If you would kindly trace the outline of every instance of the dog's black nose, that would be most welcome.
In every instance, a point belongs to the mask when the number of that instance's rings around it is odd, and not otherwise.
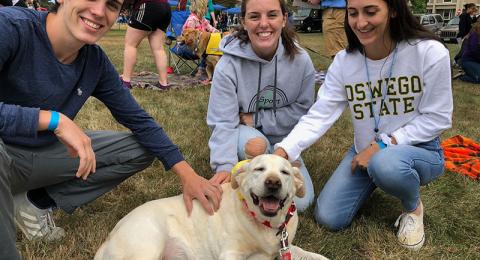
[[[265,181],[265,186],[269,191],[274,192],[280,189],[282,185],[280,179],[276,177],[268,177]]]

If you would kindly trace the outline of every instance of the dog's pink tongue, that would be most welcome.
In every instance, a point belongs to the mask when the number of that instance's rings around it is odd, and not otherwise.
[[[278,201],[276,200],[262,200],[261,198],[261,204],[264,210],[268,212],[276,212],[279,208],[280,206]]]

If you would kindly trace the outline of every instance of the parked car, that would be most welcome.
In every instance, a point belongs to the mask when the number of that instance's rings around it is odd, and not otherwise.
[[[452,42],[457,43],[457,39],[456,37],[459,31],[459,17],[457,16],[450,20],[444,27],[440,29],[438,34],[441,39],[445,42]]]
[[[321,9],[304,8],[300,7],[293,13],[292,17],[293,23],[293,24],[297,30],[299,30],[307,32],[318,31],[322,31],[322,14]]]
[[[435,33],[442,28],[444,24],[444,20],[442,16],[439,14],[416,14],[415,16],[418,20],[420,24],[429,30]]]

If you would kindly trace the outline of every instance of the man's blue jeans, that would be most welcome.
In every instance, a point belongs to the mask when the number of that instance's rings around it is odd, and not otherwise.
[[[357,169],[352,174],[351,163],[356,153],[353,147],[349,150],[340,164],[325,185],[318,198],[314,214],[317,222],[332,231],[338,231],[348,227],[359,209],[377,187],[389,194],[400,199],[405,211],[410,212],[416,210],[420,197],[420,186],[427,184],[439,177],[443,173],[444,165],[443,151],[440,146],[439,137],[431,141],[413,146],[409,145],[400,145],[390,146],[376,153],[370,160],[366,171]]]
[[[257,129],[243,125],[239,125],[239,129],[238,148],[237,153],[240,161],[245,159],[245,144],[251,139],[256,137],[260,137],[265,139],[267,143],[267,149],[264,153],[272,153],[274,144],[270,144],[269,140],[259,131]],[[295,197],[294,200],[298,211],[303,212],[313,203],[315,194],[314,193],[314,189],[312,181],[307,169],[302,159],[300,157],[301,166],[299,169],[304,179],[305,194],[306,195],[302,198]]]

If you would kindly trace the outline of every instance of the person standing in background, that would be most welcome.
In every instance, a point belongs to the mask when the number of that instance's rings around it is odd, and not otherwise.
[[[12,6],[12,1],[10,0],[0,0],[0,7],[3,7]]]
[[[464,10],[460,16],[459,17],[459,31],[457,35],[457,40],[460,46],[462,42],[464,37],[470,32],[472,25],[475,21],[473,17],[471,16],[474,16],[477,10],[476,5],[473,3],[469,3],[464,5]]]
[[[205,18],[209,21],[212,26],[216,28],[217,26],[217,20],[214,12],[215,10],[213,5],[213,1],[212,0],[208,0],[207,12],[206,13]]]
[[[459,66],[460,60],[462,58],[463,48],[462,44],[465,37],[470,31],[472,27],[472,25],[477,19],[475,16],[477,12],[477,8],[475,4],[473,3],[469,3],[464,5],[464,9],[462,13],[459,17],[459,31],[457,35],[457,42],[460,48],[457,54],[455,55],[454,60],[454,66]]]
[[[344,26],[346,2],[345,0],[308,0],[309,3],[313,5],[320,5],[323,10],[322,14],[323,24],[322,23],[324,37],[326,54],[333,59],[334,56],[340,51],[346,48],[347,44],[347,40],[344,29]]]
[[[125,36],[124,60],[122,80],[125,87],[131,89],[131,79],[137,59],[137,55],[138,47],[142,40],[147,37],[153,54],[158,74],[158,81],[152,86],[156,89],[161,90],[165,90],[170,88],[167,78],[167,55],[164,48],[166,37],[166,31],[171,19],[171,11],[170,6],[167,0],[138,0],[134,2],[132,14],[130,18]]]

